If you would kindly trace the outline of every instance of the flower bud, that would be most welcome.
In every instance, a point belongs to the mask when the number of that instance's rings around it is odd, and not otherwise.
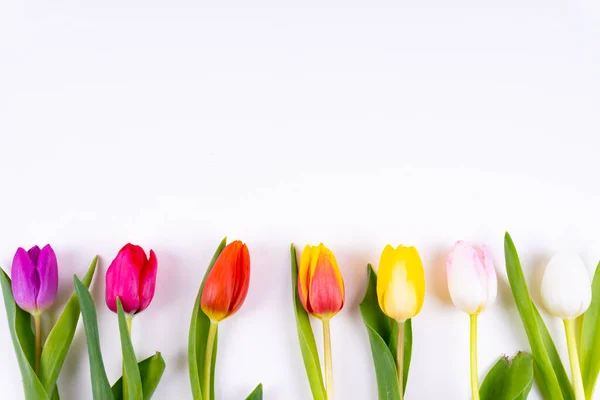
[[[242,305],[248,293],[250,277],[250,258],[248,249],[246,245],[240,241],[234,241],[225,247],[215,262],[214,266],[206,279],[203,289],[201,299],[201,307],[203,312],[214,322],[219,322],[237,312]]]
[[[497,279],[492,258],[486,246],[481,246],[479,251],[468,245],[462,241],[458,241],[455,245],[447,260],[447,278],[449,291],[452,301],[457,308],[470,315],[474,315],[478,314],[494,302],[497,294]]]
[[[117,313],[116,297],[120,298],[124,312],[129,314],[138,313],[146,309],[151,302],[154,296],[158,263],[154,251],[150,249],[150,255],[147,259],[145,252],[140,246],[134,245],[129,243],[122,248],[110,265],[106,273],[106,304],[111,311]]]
[[[18,249],[14,257],[11,271],[12,289],[15,302],[24,310],[32,314],[38,314],[42,312],[53,304],[56,298],[58,286],[58,269],[56,256],[50,245],[46,245],[41,251],[37,245],[26,251],[22,248]]]
[[[300,299],[303,306],[308,313],[322,320],[328,320],[338,313],[342,309],[345,299],[345,291],[343,279],[338,267],[336,259],[333,253],[321,243],[317,246],[306,246],[302,252],[298,280],[298,290]]]
[[[377,295],[380,308],[389,317],[397,321],[405,321],[416,316],[420,311],[423,305],[425,292],[425,282],[423,266],[419,255],[414,246],[406,247],[401,245],[394,249],[391,245],[387,245],[382,252],[377,274]]]
[[[590,305],[592,293],[590,276],[582,260],[577,254],[565,253],[560,253],[553,256],[547,265],[542,279],[541,290],[541,295],[545,308],[553,315],[565,320],[573,319],[584,313]]]

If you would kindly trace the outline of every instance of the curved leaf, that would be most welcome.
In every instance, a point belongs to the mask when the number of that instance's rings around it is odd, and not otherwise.
[[[534,375],[533,368],[533,360],[528,354],[520,352],[512,359],[507,378],[506,392],[503,398],[506,400],[526,400],[533,384]]]
[[[600,369],[600,262],[595,270],[592,286],[592,299],[591,304],[582,317],[583,321],[581,332],[580,353],[581,361],[582,375],[586,398],[591,399],[593,395],[595,385]]]
[[[379,400],[394,400],[399,398],[400,389],[398,384],[396,356],[398,337],[398,326],[396,321],[386,316],[381,310],[378,302],[376,289],[377,283],[377,277],[370,263],[367,268],[368,272],[368,280],[366,293],[360,304],[360,311],[368,333],[373,357],[378,387]],[[403,392],[405,392],[410,364],[412,349],[412,329],[411,320],[405,322],[403,381]]]
[[[214,254],[206,271],[197,295],[192,314],[188,342],[188,363],[193,400],[202,400],[202,393],[201,382],[203,378],[204,370],[204,362],[210,319],[205,315],[200,306],[201,297],[205,281],[218,257],[226,245],[227,238],[224,238],[219,245]],[[213,352],[213,356],[211,370],[211,399],[203,399],[206,400],[214,400],[214,372],[216,364],[216,360],[218,341],[218,331],[216,332]]]
[[[292,286],[294,308],[297,326],[297,331],[304,363],[312,394],[314,400],[326,400],[326,391],[324,386],[319,357],[314,336],[308,314],[302,305],[297,291],[298,267],[295,247],[292,243],[291,250],[291,264]]]
[[[80,314],[80,309],[77,294],[74,292],[69,299],[56,323],[50,332],[44,344],[41,356],[39,378],[47,393],[52,392],[56,386],[56,381],[64,362],[74,337]],[[90,266],[82,281],[85,286],[89,289],[96,268],[98,257],[96,256],[92,261]]]
[[[143,390],[144,400],[149,400],[154,393],[161,379],[166,366],[165,362],[160,352],[157,352],[156,354],[145,359],[139,362],[138,366],[140,373]],[[123,379],[121,376],[112,387],[112,392],[115,400],[123,400]]]
[[[510,365],[509,359],[505,356],[504,356],[499,359],[486,376],[480,388],[480,400],[495,400],[502,399],[507,383],[509,373]]]
[[[114,400],[109,382],[106,374],[101,351],[100,344],[96,311],[90,292],[75,275],[74,280],[75,291],[78,297],[85,329],[88,349],[92,387],[93,400]]]
[[[262,384],[259,384],[254,390],[246,399],[247,400],[262,400],[263,398],[263,388]]]
[[[135,354],[121,301],[117,296],[117,304],[118,322],[120,334],[123,362],[123,384],[126,395],[124,394],[125,399],[134,400],[138,400],[143,398],[143,392],[140,373],[137,360]]]
[[[556,347],[543,319],[536,306],[532,302],[532,307],[535,314],[537,325],[543,342],[561,389],[563,398],[567,400],[574,400],[575,398],[570,379],[563,364]]]
[[[559,384],[559,380],[546,346],[546,342],[540,331],[540,321],[545,329],[545,324],[536,317],[536,309],[530,297],[525,279],[517,252],[513,242],[508,232],[505,235],[505,249],[506,267],[509,281],[516,304],[527,334],[535,361],[537,376],[540,389],[545,399],[556,400],[569,400],[573,399],[572,387],[564,387]],[[557,360],[561,364],[560,359]]]
[[[25,395],[26,400],[47,400],[48,396],[32,367],[33,355],[35,349],[34,338],[31,326],[31,315],[18,307],[13,297],[10,278],[4,271],[0,269],[0,283],[2,289],[10,333],[13,344],[22,376]]]

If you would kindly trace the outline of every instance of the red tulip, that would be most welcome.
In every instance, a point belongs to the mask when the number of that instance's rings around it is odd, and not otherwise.
[[[119,252],[117,256],[112,262],[109,267],[106,274],[106,304],[110,310],[117,313],[116,297],[120,298],[125,314],[138,313],[144,310],[148,307],[154,296],[157,270],[157,259],[153,250],[150,250],[150,255],[148,259],[143,249],[139,246],[127,244]]]
[[[248,292],[250,275],[250,258],[247,246],[240,241],[234,241],[225,247],[217,259],[212,269],[205,282],[201,299],[201,307],[204,313],[214,322],[218,322],[232,315],[240,308],[244,301]]]

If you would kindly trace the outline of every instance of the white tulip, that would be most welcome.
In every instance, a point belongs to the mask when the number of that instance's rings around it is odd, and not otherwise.
[[[565,320],[573,319],[584,313],[590,305],[592,295],[591,290],[591,280],[588,272],[582,260],[577,254],[567,253],[560,253],[553,256],[546,267],[543,277],[541,287],[541,295],[545,308],[553,315]]]
[[[482,246],[479,252],[462,241],[458,241],[455,245],[447,260],[447,275],[449,292],[452,300],[455,306],[462,311],[470,315],[474,315],[478,314],[494,302],[497,294],[497,279],[494,267],[493,261],[486,247]]]

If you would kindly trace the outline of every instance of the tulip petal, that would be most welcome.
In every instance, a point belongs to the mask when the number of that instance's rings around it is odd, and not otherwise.
[[[377,274],[377,295],[379,304],[382,310],[385,310],[385,294],[388,289],[392,279],[392,271],[396,263],[394,248],[388,244],[384,249],[381,256]]]
[[[141,312],[147,308],[153,299],[155,293],[156,279],[158,264],[157,258],[154,251],[150,250],[149,255],[150,253],[149,259],[142,270],[140,280],[140,287],[139,291],[140,295],[140,309],[136,312]]]
[[[50,245],[46,245],[39,253],[37,268],[40,284],[36,299],[36,302],[38,309],[42,310],[46,309],[52,305],[56,298],[58,287],[58,270],[57,259],[54,251]]]
[[[335,257],[331,251],[322,244],[318,246],[313,247],[313,259],[311,259],[311,274],[309,294],[309,303],[313,314],[319,318],[328,319],[332,317],[342,309],[344,302],[344,288]]]
[[[12,290],[14,299],[21,309],[33,314],[36,310],[36,300],[40,285],[38,272],[36,271],[35,266],[26,250],[19,247],[13,259],[11,272]]]
[[[38,264],[38,260],[40,251],[40,248],[36,245],[35,245],[27,251],[28,254],[33,264],[36,265]]]
[[[312,246],[306,245],[302,252],[300,265],[298,273],[298,291],[300,300],[303,306],[308,313],[311,313],[310,306],[308,300],[308,290],[310,279],[310,270],[312,250]]]
[[[482,245],[479,253],[482,260],[483,266],[485,271],[487,282],[487,293],[488,295],[487,300],[486,307],[494,303],[497,296],[497,277],[494,264],[493,259],[489,250],[487,246]]]
[[[142,266],[146,264],[145,253],[141,265],[140,262],[140,250],[143,254],[141,247],[128,244],[119,251],[117,256],[112,262],[109,267],[106,274],[106,304],[110,310],[117,313],[116,297],[120,298],[125,312],[128,313],[136,312],[140,306],[139,290],[140,286],[140,275]]]
[[[234,241],[225,247],[217,259],[205,283],[202,294],[201,303],[202,310],[212,321],[217,322],[221,321],[229,315],[229,309],[234,295],[235,279],[235,267],[237,262],[239,250],[242,246],[241,241]]]
[[[248,249],[246,245],[244,243],[239,250],[236,265],[235,285],[233,299],[228,314],[231,315],[238,311],[245,300],[249,289],[250,277],[250,258]]]
[[[398,259],[404,259],[406,264],[407,274],[407,283],[413,288],[415,297],[415,307],[411,313],[412,315],[406,319],[416,316],[421,310],[424,302],[425,292],[425,281],[423,265],[419,254],[414,246],[401,246],[396,251]]]

